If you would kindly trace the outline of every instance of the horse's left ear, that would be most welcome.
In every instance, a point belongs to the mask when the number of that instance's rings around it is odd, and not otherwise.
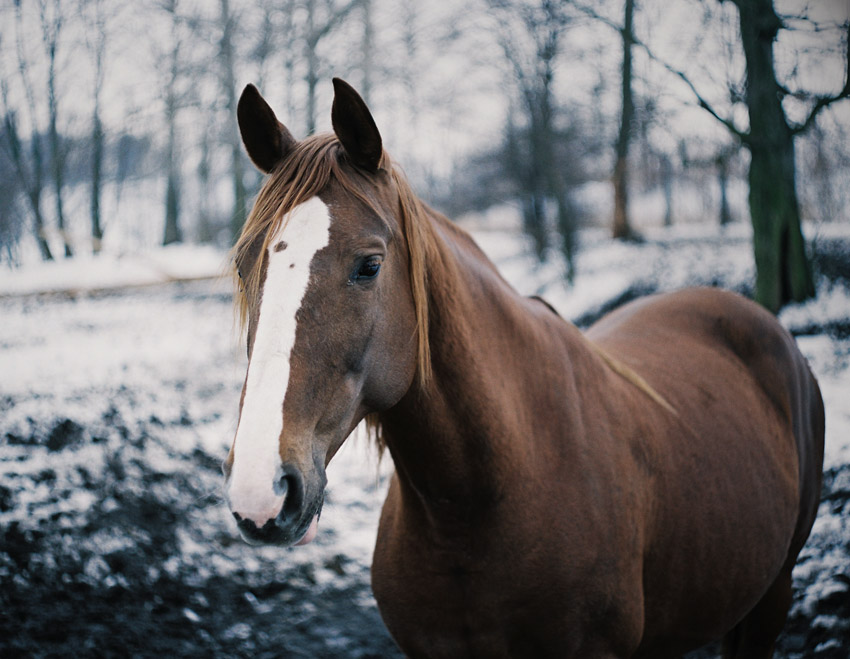
[[[373,118],[361,96],[346,82],[338,78],[333,78],[335,94],[332,107],[332,123],[334,131],[350,159],[360,168],[373,173],[378,170],[382,154],[382,139]]]

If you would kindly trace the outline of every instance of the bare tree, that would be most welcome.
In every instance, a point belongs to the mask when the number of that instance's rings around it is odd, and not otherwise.
[[[236,86],[234,43],[234,34],[237,28],[238,17],[232,12],[229,0],[220,0],[219,9],[219,25],[220,29],[219,58],[221,69],[220,79],[225,101],[225,109],[228,117],[235,117],[238,98]],[[231,217],[231,235],[234,242],[238,237],[246,217],[246,199],[247,195],[244,182],[244,157],[241,143],[235,121],[230,121],[226,139],[230,148],[231,167],[234,195],[234,205]]]
[[[564,34],[572,18],[567,4],[556,0],[530,0],[514,2],[507,0],[486,0],[490,15],[496,21],[498,41],[512,71],[518,98],[515,108],[519,111],[526,129],[524,134],[518,130],[513,120],[509,120],[509,151],[519,153],[522,149],[521,141],[526,141],[528,157],[525,161],[526,190],[523,201],[524,228],[534,240],[537,253],[541,258],[548,246],[546,211],[547,200],[553,201],[556,209],[556,223],[562,239],[562,249],[568,265],[568,277],[572,279],[575,221],[562,172],[557,165],[555,120],[556,104],[552,88],[555,76],[555,66],[563,45]]]
[[[66,148],[58,131],[59,99],[57,88],[57,58],[60,40],[65,21],[65,7],[60,0],[39,0],[39,15],[42,43],[47,60],[47,79],[48,139],[50,155],[51,173],[55,203],[56,218],[60,236],[64,245],[64,253],[67,258],[74,255],[66,225],[63,198],[66,155]]]
[[[320,66],[321,62],[318,51],[319,44],[334,31],[355,8],[359,6],[362,0],[349,0],[339,6],[334,0],[304,0],[304,7],[306,11],[306,20],[303,30],[303,44],[307,70],[305,76],[305,80],[307,87],[306,117],[308,134],[313,134],[316,129],[317,110],[316,89],[320,79]]]
[[[373,79],[375,74],[374,65],[374,29],[373,4],[372,0],[360,0],[362,15],[363,31],[360,51],[361,53],[361,62],[360,66],[362,75],[362,81],[360,87],[361,94],[367,104],[371,102]]]
[[[620,31],[623,49],[621,88],[621,110],[620,125],[616,148],[616,157],[613,175],[614,201],[613,238],[628,239],[633,237],[634,233],[629,220],[628,207],[628,159],[631,130],[634,114],[634,106],[632,90],[632,60],[633,24],[635,0],[625,0],[623,25]]]
[[[2,71],[0,77],[0,98],[3,104],[4,137],[3,145],[13,166],[13,170],[26,199],[32,215],[34,236],[43,260],[52,260],[53,256],[48,242],[42,206],[42,197],[44,189],[44,157],[42,140],[38,128],[38,117],[34,93],[34,86],[30,78],[30,71],[24,48],[25,43],[22,8],[19,2],[15,7],[15,40],[13,45],[15,53],[16,67],[14,74],[22,90],[25,101],[25,108],[17,108],[13,106],[9,85],[12,72]],[[18,131],[18,112],[25,112],[32,127],[28,146]]]
[[[8,264],[15,264],[17,260],[16,256],[23,229],[20,212],[18,208],[19,201],[18,184],[15,167],[8,149],[10,142],[7,133],[7,123],[5,120],[0,127],[0,180],[0,247],[3,251],[0,255],[0,261],[3,261],[3,252]]]
[[[747,64],[746,100],[749,116],[749,131],[737,133],[752,155],[749,173],[750,195],[750,210],[754,231],[754,249],[757,268],[756,299],[769,309],[775,312],[788,301],[801,301],[815,294],[812,272],[801,228],[799,205],[797,197],[794,151],[794,137],[810,127],[820,111],[837,100],[850,96],[850,38],[846,40],[846,79],[843,89],[837,95],[817,97],[806,119],[798,125],[790,125],[781,102],[784,91],[776,79],[773,51],[773,44],[783,24],[775,11],[771,0],[731,0],[739,9],[741,38]],[[850,18],[845,26],[850,37]],[[727,128],[734,129],[732,122],[726,121]]]
[[[748,172],[750,213],[753,226],[753,237],[756,272],[755,299],[774,313],[789,301],[801,301],[815,295],[813,276],[802,231],[796,185],[794,139],[811,127],[822,110],[836,102],[850,97],[850,16],[841,28],[843,32],[845,76],[843,87],[835,94],[818,95],[799,91],[793,93],[778,82],[773,50],[778,34],[787,24],[776,14],[772,0],[729,0],[737,7],[739,16],[739,34],[746,63],[746,76],[743,95],[738,92],[738,85],[730,84],[730,96],[733,102],[744,101],[750,122],[747,129],[739,128],[731,115],[726,115],[704,96],[686,73],[667,62],[660,61],[644,43],[634,42],[646,50],[649,56],[685,82],[701,107],[719,122],[750,151],[751,159]],[[799,124],[789,121],[782,101],[790,96],[810,104],[805,117]],[[817,25],[816,30],[822,33],[824,28]]]
[[[178,12],[178,0],[162,0],[159,8],[167,14],[170,24],[170,36],[168,50],[161,59],[165,72],[165,119],[167,127],[167,140],[165,154],[166,186],[165,211],[165,222],[163,238],[164,245],[182,241],[182,231],[180,225],[180,205],[181,187],[180,164],[178,157],[177,121],[179,112],[182,108],[183,101],[180,88],[182,73],[181,65],[182,43],[180,32],[180,24],[181,18]]]
[[[93,74],[91,130],[90,138],[91,144],[90,217],[92,251],[96,254],[101,251],[103,238],[103,225],[101,215],[101,207],[104,178],[104,157],[105,135],[102,117],[102,98],[105,74],[105,58],[108,34],[107,15],[103,0],[95,0],[91,2],[82,2],[81,10],[89,12],[86,29],[86,40],[91,59]]]

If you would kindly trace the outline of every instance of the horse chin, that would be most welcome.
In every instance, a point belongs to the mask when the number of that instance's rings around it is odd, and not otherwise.
[[[318,519],[319,517],[318,512],[313,518],[307,530],[301,539],[294,543],[294,546],[302,546],[311,543],[316,537],[318,530]]]
[[[243,541],[252,546],[267,546],[288,547],[305,545],[310,543],[316,538],[318,531],[318,523],[320,512],[315,512],[305,528],[285,529],[278,526],[277,520],[271,520],[259,530],[252,526],[247,526],[237,522],[237,526]]]

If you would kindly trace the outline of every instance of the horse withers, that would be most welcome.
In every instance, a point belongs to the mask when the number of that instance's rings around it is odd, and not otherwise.
[[[401,649],[411,657],[671,657],[721,638],[726,657],[770,657],[791,601],[791,570],[812,526],[819,500],[825,415],[817,383],[791,337],[768,312],[739,296],[713,289],[695,289],[633,301],[581,333],[539,300],[523,298],[508,285],[468,235],[419,200],[384,151],[378,129],[361,97],[343,81],[334,80],[333,133],[295,140],[252,85],[244,90],[237,112],[245,149],[259,168],[268,175],[234,252],[249,358],[235,440],[225,463],[227,500],[248,542],[288,545],[310,542],[316,534],[329,462],[355,426],[369,416],[396,467],[382,512],[372,567],[372,586],[383,619]]]

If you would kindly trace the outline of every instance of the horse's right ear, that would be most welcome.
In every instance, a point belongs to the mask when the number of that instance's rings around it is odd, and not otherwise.
[[[296,143],[290,132],[277,119],[273,111],[253,84],[247,84],[238,102],[237,113],[238,123],[243,142],[250,158],[261,171],[268,173],[286,156]]]

